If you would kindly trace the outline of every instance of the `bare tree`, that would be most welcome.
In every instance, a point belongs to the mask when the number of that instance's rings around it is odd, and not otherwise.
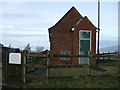
[[[7,47],[10,48],[11,48],[11,44]]]
[[[41,53],[44,49],[44,47],[43,46],[39,46],[35,48],[37,49],[35,50],[37,53]]]
[[[30,53],[31,51],[31,49],[30,44],[26,44],[28,45],[23,49],[26,51]]]

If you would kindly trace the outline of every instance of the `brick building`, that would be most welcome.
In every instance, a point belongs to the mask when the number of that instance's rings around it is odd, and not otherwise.
[[[87,17],[88,16],[83,17],[76,9],[77,8],[73,7],[55,24],[55,25],[49,28],[49,32],[50,50],[50,54],[66,54],[83,55],[87,55],[88,53],[88,51],[92,51],[93,54],[96,54],[96,28],[92,23]],[[56,64],[88,64],[88,58],[73,58],[65,57],[62,57],[58,58],[52,58],[52,61]],[[91,62],[93,64],[97,63],[96,62],[96,60],[94,57]]]

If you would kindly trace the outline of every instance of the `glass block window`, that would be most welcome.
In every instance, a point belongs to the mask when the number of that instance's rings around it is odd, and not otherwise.
[[[61,51],[60,54],[63,55],[70,55],[70,51]],[[70,60],[70,57],[61,57],[61,60]]]
[[[91,38],[90,35],[90,31],[80,31],[80,38],[83,39],[90,39]]]

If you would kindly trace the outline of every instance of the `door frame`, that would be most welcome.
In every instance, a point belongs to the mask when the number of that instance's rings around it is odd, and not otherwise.
[[[80,51],[80,40],[85,40],[90,40],[90,50],[91,52],[92,40],[92,31],[90,30],[79,30],[79,56],[81,54]],[[82,39],[84,38],[81,39],[80,36],[80,32],[83,31],[90,32],[90,39]],[[80,61],[80,57],[79,60],[79,64],[81,64]],[[88,65],[90,63],[88,60]]]

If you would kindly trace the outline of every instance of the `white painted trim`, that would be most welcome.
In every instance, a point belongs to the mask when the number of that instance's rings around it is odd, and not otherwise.
[[[80,54],[80,40],[85,40],[90,40],[90,50],[91,52],[92,40],[92,31],[90,30],[79,30],[79,56]],[[82,39],[80,37],[80,33],[81,31],[85,31],[90,32],[90,39],[86,39],[82,38]],[[79,65],[80,63],[80,57],[79,59]],[[88,60],[88,65],[90,63]]]

